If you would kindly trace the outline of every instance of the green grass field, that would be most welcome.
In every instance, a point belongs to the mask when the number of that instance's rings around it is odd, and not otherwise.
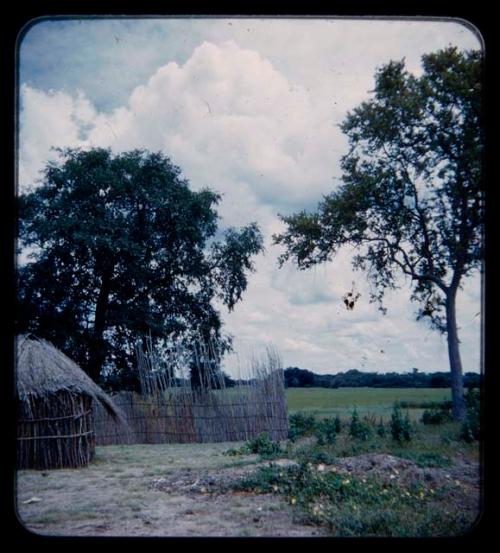
[[[319,388],[288,388],[286,392],[287,406],[290,413],[301,411],[313,414],[319,417],[328,417],[337,415],[341,418],[349,418],[355,407],[361,416],[370,414],[389,420],[394,402],[410,402],[414,404],[429,402],[439,402],[452,399],[450,389],[428,388],[342,388],[335,389]],[[424,408],[410,408],[408,413],[414,421],[421,418]]]

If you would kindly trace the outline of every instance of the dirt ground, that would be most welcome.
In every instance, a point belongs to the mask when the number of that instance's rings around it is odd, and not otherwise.
[[[269,494],[260,495],[229,491],[226,486],[232,481],[255,469],[258,463],[255,455],[233,458],[222,454],[235,443],[227,444],[208,444],[111,446],[98,448],[96,458],[88,468],[75,470],[35,471],[19,471],[17,475],[17,504],[18,518],[26,529],[37,534],[47,535],[70,536],[222,537],[247,537],[258,536],[281,537],[316,536],[325,535],[323,530],[300,522],[294,509],[280,496]]]
[[[19,471],[17,477],[17,503],[18,517],[25,528],[37,534],[65,536],[227,537],[319,537],[328,535],[327,530],[306,524],[283,496],[233,491],[230,484],[262,465],[254,455],[230,457],[222,453],[231,447],[236,447],[232,444],[204,444],[111,446],[98,448],[95,460],[86,469],[46,471]],[[450,468],[419,468],[411,461],[383,454],[367,454],[339,459],[337,464],[323,469],[352,474],[361,478],[374,476],[384,479],[395,479],[400,481],[421,480],[431,484],[449,483],[450,489],[456,487],[461,509],[477,511],[480,488],[478,463],[459,458]],[[275,462],[285,465],[293,462],[283,459]],[[463,503],[464,494],[468,501]]]

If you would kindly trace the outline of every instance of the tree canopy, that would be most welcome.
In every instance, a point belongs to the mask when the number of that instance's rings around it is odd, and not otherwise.
[[[404,61],[393,61],[376,70],[374,96],[348,114],[340,127],[349,139],[349,151],[341,160],[342,184],[322,200],[315,213],[302,212],[282,218],[287,228],[283,233],[274,237],[274,242],[285,247],[280,262],[292,259],[302,270],[332,259],[340,248],[347,245],[355,247],[354,267],[365,270],[372,285],[372,300],[377,301],[384,312],[383,300],[386,290],[402,286],[401,274],[408,279],[412,290],[411,299],[419,304],[417,318],[427,318],[436,329],[447,333],[454,394],[454,414],[458,419],[463,412],[460,360],[455,310],[455,297],[465,278],[480,266],[483,255],[484,198],[482,184],[483,137],[481,123],[482,56],[478,51],[460,52],[455,47],[422,56],[422,73],[418,77],[406,70]]]
[[[253,271],[252,257],[263,250],[263,240],[258,226],[253,222],[241,229],[227,228],[224,239],[217,241],[218,219],[216,208],[221,196],[208,189],[192,191],[178,168],[163,154],[137,150],[114,155],[107,149],[60,149],[60,161],[47,163],[39,186],[19,197],[19,248],[31,252],[29,262],[18,268],[18,329],[32,331],[50,340],[67,352],[97,381],[104,367],[125,378],[132,374],[134,341],[147,334],[157,341],[172,336],[221,338],[221,317],[212,302],[217,297],[231,310],[240,299],[247,285],[247,273]]]

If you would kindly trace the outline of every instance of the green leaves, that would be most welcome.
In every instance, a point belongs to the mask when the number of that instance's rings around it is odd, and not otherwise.
[[[414,430],[409,419],[408,411],[404,418],[403,418],[400,407],[395,404],[391,416],[391,421],[390,425],[392,438],[399,442],[411,441],[414,433]]]
[[[212,268],[212,275],[219,288],[219,296],[227,306],[231,310],[240,298],[247,285],[247,279],[246,272],[254,272],[254,266],[251,257],[263,251],[263,237],[255,221],[239,231],[233,228],[226,229],[224,242],[212,244],[210,261]]]
[[[208,252],[208,243],[217,233],[217,205],[221,197],[209,189],[193,192],[177,167],[163,154],[137,150],[113,155],[110,150],[97,148],[86,151],[75,149],[60,150],[61,162],[47,164],[40,187],[19,198],[19,237],[21,247],[38,246],[33,262],[19,269],[19,297],[21,306],[17,328],[33,330],[53,341],[64,350],[70,350],[74,358],[97,380],[103,364],[128,373],[133,361],[132,343],[140,336],[150,334],[154,340],[189,331],[220,332],[221,321],[210,301],[218,294],[231,309],[240,298],[247,285],[246,272],[253,270],[251,258],[262,250],[262,237],[255,222],[242,230],[229,229],[224,242],[214,244]]]
[[[378,293],[373,295],[382,307],[384,290],[395,286],[401,274],[408,277],[414,289],[413,300],[426,303],[431,290],[436,287],[442,292],[459,282],[460,278],[476,268],[482,256],[481,229],[483,221],[481,179],[482,133],[480,123],[481,53],[463,52],[451,48],[422,57],[424,71],[418,78],[408,72],[403,61],[392,61],[376,72],[374,96],[348,114],[341,126],[349,141],[350,151],[342,158],[343,184],[320,202],[315,213],[304,212],[281,218],[288,228],[273,239],[286,248],[279,261],[293,260],[302,269],[332,259],[341,246],[348,245],[357,247],[356,266],[365,270]],[[435,310],[423,309],[421,315],[428,315],[439,327],[439,313],[443,303],[434,302]]]
[[[364,441],[368,440],[372,433],[372,430],[369,424],[365,421],[361,421],[358,414],[356,408],[352,413],[350,422],[349,431],[350,436],[356,439]]]
[[[401,286],[403,276],[412,289],[411,300],[420,304],[417,319],[427,318],[433,328],[448,334],[450,366],[456,384],[453,388],[454,416],[461,417],[461,369],[455,313],[455,298],[462,279],[478,269],[483,258],[484,191],[482,186],[482,163],[484,143],[481,119],[482,54],[476,51],[460,52],[454,47],[422,57],[423,72],[417,77],[406,70],[404,61],[392,61],[378,70],[375,76],[375,95],[348,114],[341,126],[349,141],[349,151],[341,160],[343,185],[323,199],[314,213],[301,213],[281,218],[288,228],[272,239],[286,248],[279,261],[293,260],[301,270],[331,260],[341,247],[348,245],[356,249],[352,267],[365,270],[372,285],[371,300],[377,302],[381,311],[386,312],[383,302],[386,291]]]

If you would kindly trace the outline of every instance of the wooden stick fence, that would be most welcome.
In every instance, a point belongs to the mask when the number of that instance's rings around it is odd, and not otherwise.
[[[207,354],[211,346],[202,346],[197,353],[197,366],[200,372],[199,385],[193,388],[190,379],[179,377],[171,367],[163,365],[150,346],[147,353],[138,348],[137,355],[142,393],[122,392],[113,397],[114,402],[123,414],[129,428],[116,424],[100,405],[94,405],[95,434],[97,445],[144,443],[174,443],[240,441],[251,439],[264,432],[274,441],[286,439],[288,431],[288,419],[285,400],[283,372],[278,354],[268,349],[265,359],[253,360],[250,378],[232,387],[226,387],[224,378],[220,371],[211,373],[207,360],[213,358]]]

